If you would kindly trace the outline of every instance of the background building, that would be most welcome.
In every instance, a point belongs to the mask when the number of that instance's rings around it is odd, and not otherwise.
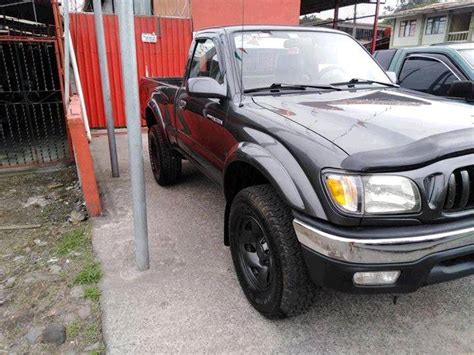
[[[393,20],[393,32],[391,38],[390,47],[393,48],[427,45],[448,42],[474,42],[474,1],[470,0],[458,1],[453,2],[439,3],[395,13],[384,18]]]

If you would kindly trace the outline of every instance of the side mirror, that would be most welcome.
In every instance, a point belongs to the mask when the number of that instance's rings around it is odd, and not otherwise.
[[[188,79],[187,84],[187,91],[189,95],[194,97],[209,98],[227,98],[227,89],[225,85],[221,85],[214,79],[207,77],[199,77],[197,78],[192,78]]]
[[[386,73],[390,80],[395,84],[397,83],[397,75],[396,73],[391,71],[387,71]]]
[[[447,94],[450,97],[462,98],[467,100],[468,101],[473,101],[474,99],[474,82],[472,81],[456,81],[451,84]]]

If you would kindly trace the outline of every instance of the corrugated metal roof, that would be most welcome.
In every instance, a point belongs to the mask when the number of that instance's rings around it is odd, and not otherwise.
[[[387,16],[382,17],[388,19],[392,18],[407,17],[416,15],[421,14],[427,14],[439,12],[443,12],[453,10],[474,8],[474,0],[459,0],[442,3],[436,3],[425,6],[397,12]]]
[[[304,15],[317,12],[333,9],[335,8],[338,2],[339,7],[349,6],[351,5],[365,3],[370,3],[373,1],[367,0],[338,0],[340,1],[332,0],[301,0],[300,15]]]

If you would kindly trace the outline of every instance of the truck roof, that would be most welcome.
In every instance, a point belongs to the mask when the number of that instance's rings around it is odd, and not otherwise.
[[[392,48],[388,49],[379,50],[379,51],[390,50],[398,50],[419,51],[424,50],[428,51],[432,51],[434,49],[451,49],[455,50],[464,49],[470,49],[474,48],[474,43],[469,42],[463,43],[452,43],[447,42],[443,43],[440,43],[428,45],[409,47]]]
[[[346,34],[345,32],[337,30],[321,27],[297,26],[273,25],[234,25],[230,26],[222,26],[205,28],[198,31],[197,34],[213,32],[211,33],[223,33],[230,34],[235,32],[248,31],[257,31],[261,30],[270,31],[284,30],[301,31],[324,32],[329,32],[341,34]]]

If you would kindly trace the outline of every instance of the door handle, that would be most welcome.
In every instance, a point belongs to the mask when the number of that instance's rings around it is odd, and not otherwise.
[[[181,99],[180,99],[178,103],[178,107],[183,110],[186,108],[187,102],[185,100]]]

